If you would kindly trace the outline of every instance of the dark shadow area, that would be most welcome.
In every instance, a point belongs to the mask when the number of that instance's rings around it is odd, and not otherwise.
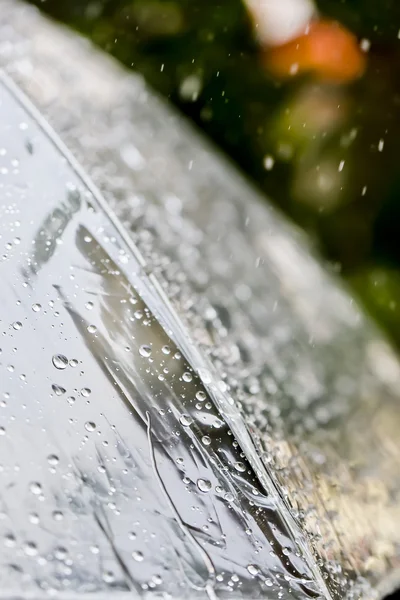
[[[384,600],[400,600],[400,590],[396,590],[394,593],[385,597]]]

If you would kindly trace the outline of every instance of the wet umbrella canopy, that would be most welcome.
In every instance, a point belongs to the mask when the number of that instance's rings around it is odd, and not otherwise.
[[[8,72],[0,81],[0,278],[1,361],[0,366],[0,598],[182,598],[376,598],[398,582],[400,532],[398,412],[400,369],[393,353],[343,290],[324,273],[297,232],[283,222],[192,130],[148,91],[140,79],[129,76],[82,41],[45,22],[38,14],[14,2],[0,1],[1,62]],[[49,126],[48,120],[71,150],[73,157]],[[34,109],[21,90],[27,93],[43,114]]]

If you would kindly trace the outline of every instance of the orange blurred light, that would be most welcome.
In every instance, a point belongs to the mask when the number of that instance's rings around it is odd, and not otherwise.
[[[281,79],[308,72],[314,73],[318,78],[340,83],[345,83],[353,81],[362,75],[366,66],[366,57],[360,48],[356,38],[351,32],[336,22],[320,20],[311,23],[306,33],[285,44],[264,50],[265,64],[271,73]]]

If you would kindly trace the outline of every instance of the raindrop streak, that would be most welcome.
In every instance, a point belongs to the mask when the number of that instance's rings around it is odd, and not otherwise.
[[[66,356],[61,354],[57,354],[52,357],[52,362],[55,368],[59,369],[60,370],[64,370],[68,365],[68,360]]]

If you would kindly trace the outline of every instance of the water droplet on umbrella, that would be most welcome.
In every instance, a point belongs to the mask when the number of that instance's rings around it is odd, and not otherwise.
[[[30,490],[32,494],[36,495],[40,495],[42,492],[42,487],[40,483],[38,482],[32,482],[29,487]]]
[[[57,354],[52,357],[53,366],[60,370],[64,370],[67,366],[68,364],[68,360],[66,356],[61,354]]]
[[[144,558],[142,552],[138,551],[134,551],[133,553],[132,551],[132,556],[134,560],[138,562],[142,562]]]
[[[142,345],[141,347],[140,345],[139,351],[140,355],[147,358],[148,356],[149,358],[152,352],[151,347],[147,345]]]
[[[85,423],[85,429],[89,432],[93,432],[96,428],[96,424],[93,422],[89,421]]]
[[[240,472],[244,472],[246,469],[244,463],[240,462],[236,462],[234,465],[235,469]]]
[[[52,387],[52,389],[56,396],[60,396],[64,394],[66,391],[66,389],[61,386],[57,385],[58,384],[53,384]]]
[[[197,481],[197,486],[199,489],[201,491],[205,493],[209,492],[211,490],[212,486],[211,482],[209,480],[199,479]]]
[[[10,534],[6,534],[4,538],[4,543],[7,547],[11,547],[15,546],[16,542],[15,536],[13,534],[9,533]]]
[[[249,564],[247,567],[248,572],[252,575],[255,576],[259,573],[259,571],[257,567],[255,565]]]
[[[179,420],[182,425],[186,427],[190,426],[193,423],[193,419],[188,415],[184,414],[183,416],[182,414]]]
[[[30,541],[28,541],[23,545],[23,549],[26,555],[31,556],[35,556],[37,553],[37,547],[35,543]]]
[[[33,524],[39,524],[40,520],[38,515],[37,513],[33,513],[29,515],[29,521]]]

